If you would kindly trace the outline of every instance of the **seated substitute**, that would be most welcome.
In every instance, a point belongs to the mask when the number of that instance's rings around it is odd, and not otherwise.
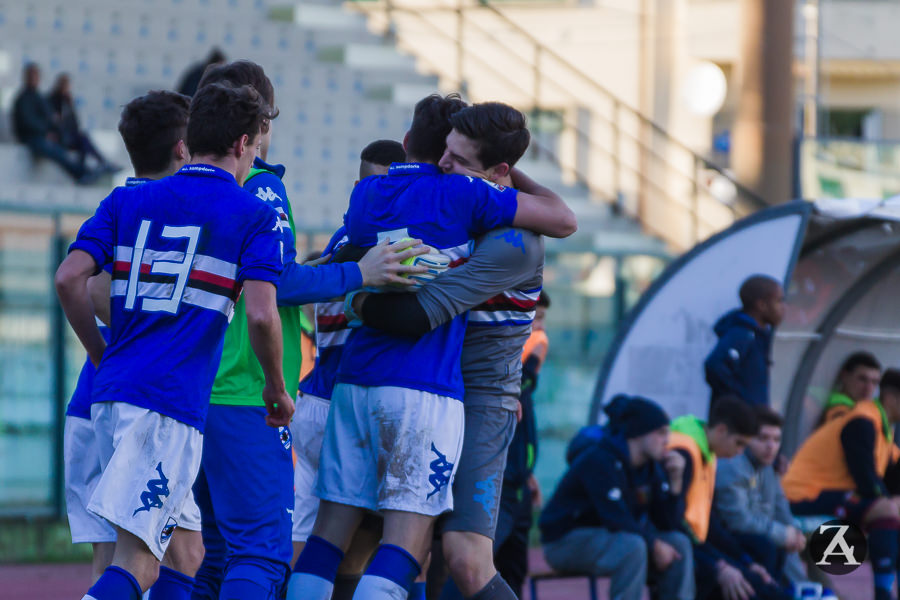
[[[717,458],[730,458],[740,454],[759,429],[753,409],[739,398],[726,396],[716,399],[712,404],[709,421],[705,423],[695,416],[687,415],[673,421],[669,447],[683,456],[686,461],[682,485],[685,496],[684,529],[694,540],[695,575],[698,587],[697,598],[705,600],[758,598],[765,600],[788,600],[791,596],[780,589],[766,569],[745,552],[732,534],[725,528],[713,507],[714,486],[716,478]]]
[[[892,497],[897,474],[897,447],[894,442],[893,429],[900,420],[900,370],[888,369],[882,377],[880,384],[880,400],[865,400],[858,402],[850,412],[825,424],[811,435],[797,452],[783,480],[784,490],[795,515],[829,515],[848,520],[864,528],[868,534],[868,550],[874,573],[875,600],[893,599],[892,591],[898,554],[898,530],[900,526],[900,512],[896,498]]]
[[[851,411],[858,401],[874,399],[881,378],[882,366],[875,356],[867,352],[860,351],[854,353],[847,357],[840,369],[824,407],[823,413],[817,426],[821,425],[846,414]]]
[[[744,550],[780,582],[801,582],[806,580],[805,569],[798,554],[806,545],[805,535],[794,525],[794,519],[779,479],[773,467],[781,445],[783,419],[769,407],[759,406],[755,408],[760,431],[750,441],[746,450],[734,458],[720,460],[716,475],[714,504],[724,524],[736,537]]]
[[[576,571],[611,577],[610,597],[618,599],[640,600],[649,572],[657,583],[661,598],[691,600],[695,598],[692,549],[689,538],[678,530],[683,506],[680,496],[682,489],[681,472],[686,464],[678,453],[667,454],[670,421],[665,412],[654,402],[636,397],[618,405],[623,410],[610,419],[614,422],[602,440],[580,453],[562,479],[539,520],[545,555],[549,564],[559,571]]]

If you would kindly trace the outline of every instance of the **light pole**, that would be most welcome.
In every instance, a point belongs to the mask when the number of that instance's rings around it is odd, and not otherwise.
[[[818,133],[819,83],[820,51],[820,37],[821,25],[819,0],[806,0],[802,8],[802,14],[804,18],[804,87],[803,110],[803,127],[802,132],[804,138],[816,138]]]

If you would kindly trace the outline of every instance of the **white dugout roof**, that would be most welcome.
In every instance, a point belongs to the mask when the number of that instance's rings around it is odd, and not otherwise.
[[[785,449],[791,453],[816,422],[839,365],[850,352],[869,350],[886,366],[900,366],[900,196],[883,200],[825,200],[812,203],[799,201],[766,209],[742,220],[704,242],[673,262],[642,297],[620,330],[601,369],[591,413],[591,423],[602,420],[601,407],[616,393],[640,394],[660,402],[673,417],[691,412],[706,417],[710,391],[704,379],[703,361],[717,340],[711,327],[723,313],[740,305],[737,292],[742,281],[754,273],[767,274],[787,283],[787,314],[774,339],[770,397],[774,408],[786,416]]]

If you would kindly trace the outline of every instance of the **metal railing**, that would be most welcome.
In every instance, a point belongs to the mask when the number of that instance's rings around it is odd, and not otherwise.
[[[561,123],[576,151],[564,153],[546,144],[536,143],[537,153],[554,162],[590,191],[593,197],[614,204],[619,211],[638,220],[648,232],[662,238],[676,248],[686,248],[736,218],[766,205],[762,198],[738,182],[718,164],[698,154],[636,108],[628,104],[486,0],[476,4],[456,0],[431,2],[428,6],[404,4],[402,0],[357,0],[351,5],[372,16],[379,15],[385,22],[385,32],[402,40],[403,32],[397,25],[398,18],[415,19],[416,26],[455,46],[455,65],[429,60],[424,52],[415,53],[431,70],[445,75],[466,92],[474,72],[479,69],[530,100],[532,113],[537,116],[543,111],[558,111],[562,116]],[[724,181],[734,192],[726,203],[714,197],[706,182],[714,177]],[[465,42],[475,36],[483,48],[491,47],[488,57],[477,54]],[[668,222],[671,217],[688,227],[686,232]],[[513,63],[518,66],[511,70],[496,65]],[[521,43],[507,44],[510,33]],[[449,18],[455,19],[455,27],[446,27]],[[573,83],[579,87],[577,93],[570,88]]]

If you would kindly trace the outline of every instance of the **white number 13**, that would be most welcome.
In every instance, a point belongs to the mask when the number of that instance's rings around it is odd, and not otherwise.
[[[165,225],[160,236],[169,239],[186,238],[188,241],[183,260],[179,262],[163,260],[156,260],[151,263],[150,274],[176,275],[172,296],[166,299],[143,297],[141,310],[149,312],[162,312],[177,313],[192,266],[201,228],[197,226],[171,226]],[[142,220],[133,251],[126,295],[125,309],[133,310],[138,291],[140,270],[151,224],[150,220]]]

